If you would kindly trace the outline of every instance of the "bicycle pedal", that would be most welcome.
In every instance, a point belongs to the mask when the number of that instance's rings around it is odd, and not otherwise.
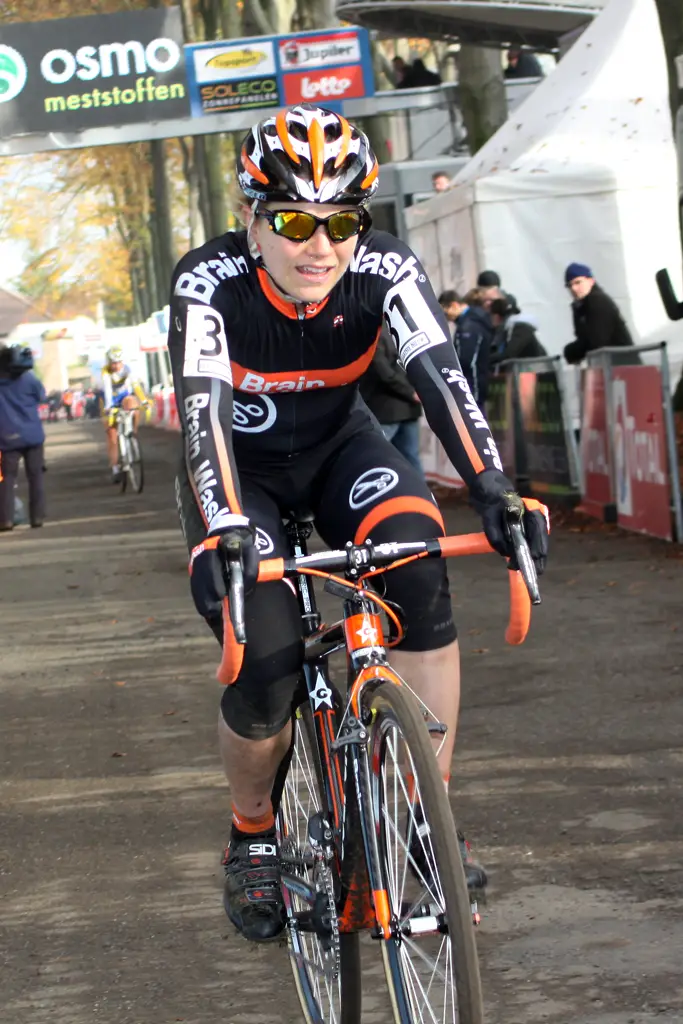
[[[478,909],[478,904],[476,900],[471,902],[471,908],[473,925],[478,926],[481,922],[481,916]]]
[[[448,732],[448,728],[445,723],[436,722],[431,723],[427,723],[428,730],[430,734],[439,735],[444,735]]]

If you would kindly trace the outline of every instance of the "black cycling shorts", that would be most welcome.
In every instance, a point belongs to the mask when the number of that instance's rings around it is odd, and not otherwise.
[[[315,515],[315,527],[328,548],[343,548],[347,541],[404,542],[443,536],[442,517],[423,478],[375,426],[338,442],[332,442],[272,467],[255,464],[244,467],[238,458],[243,511],[255,527],[260,557],[287,557],[290,553],[282,519],[294,508],[308,507]],[[245,738],[262,739],[280,732],[290,716],[292,698],[301,674],[303,647],[299,609],[294,589],[287,581],[259,584],[247,599],[245,609],[248,640],[242,669],[235,683],[225,689],[221,706],[229,728]],[[398,603],[405,613],[406,635],[399,648],[408,651],[428,651],[446,646],[456,640],[445,561],[425,558],[382,576],[388,599]],[[176,486],[181,520],[189,550],[202,541],[206,530],[194,500],[183,463]],[[222,637],[221,621],[208,623],[220,641]]]

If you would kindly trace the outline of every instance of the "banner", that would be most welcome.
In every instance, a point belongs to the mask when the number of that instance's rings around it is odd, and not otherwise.
[[[525,452],[526,472],[533,494],[563,496],[575,494],[577,489],[572,478],[562,407],[562,398],[555,370],[543,372],[520,371],[517,375],[518,397],[521,421],[521,431]]]
[[[486,416],[501,459],[503,471],[514,482],[516,473],[515,458],[515,440],[513,394],[513,374],[494,374],[489,381],[486,408]]]
[[[583,487],[581,507],[586,513],[613,522],[615,517],[611,472],[607,417],[607,401],[604,370],[598,367],[583,370],[582,381],[582,414],[580,448],[583,471]]]
[[[619,525],[631,530],[672,541],[671,493],[667,464],[665,429],[663,420],[661,371],[655,366],[639,366],[627,367],[613,366],[612,371],[612,396],[614,415],[614,451],[616,478],[616,500]]]
[[[77,132],[84,129],[189,116],[181,18],[179,8],[161,7],[113,14],[0,25],[0,138],[33,133]]]
[[[192,115],[197,117],[241,109],[276,108],[303,102],[313,102],[334,108],[338,101],[375,94],[368,34],[364,29],[350,28],[199,44],[186,47]]]

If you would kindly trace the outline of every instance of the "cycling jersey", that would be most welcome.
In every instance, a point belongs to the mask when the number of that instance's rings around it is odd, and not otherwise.
[[[124,398],[133,394],[135,389],[135,382],[129,365],[124,365],[120,371],[114,372],[105,366],[102,374],[104,397],[104,408],[108,410],[118,406]]]
[[[420,263],[407,245],[388,233],[372,229],[360,237],[350,267],[323,302],[309,305],[284,301],[274,290],[268,275],[250,256],[245,231],[228,233],[187,254],[177,266],[172,283],[169,347],[190,483],[207,531],[219,529],[230,523],[229,515],[242,512],[237,466],[277,465],[319,446],[370,415],[358,396],[357,383],[372,360],[384,317],[409,378],[422,403],[427,420],[466,484],[485,469],[503,469],[487,423],[473,398],[459,364],[444,315]]]

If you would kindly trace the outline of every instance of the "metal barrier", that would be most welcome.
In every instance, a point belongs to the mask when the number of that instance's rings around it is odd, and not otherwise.
[[[582,508],[590,514],[633,530],[672,541],[672,514],[676,539],[683,540],[683,517],[666,341],[654,344],[632,347],[607,347],[588,353],[581,387],[581,454],[583,469]],[[659,354],[659,365],[633,365],[633,356],[651,352]]]
[[[499,367],[504,372],[492,378],[487,409],[494,438],[499,448],[504,469],[522,492],[571,501],[578,500],[581,490],[578,454],[568,406],[562,356],[503,361]]]

